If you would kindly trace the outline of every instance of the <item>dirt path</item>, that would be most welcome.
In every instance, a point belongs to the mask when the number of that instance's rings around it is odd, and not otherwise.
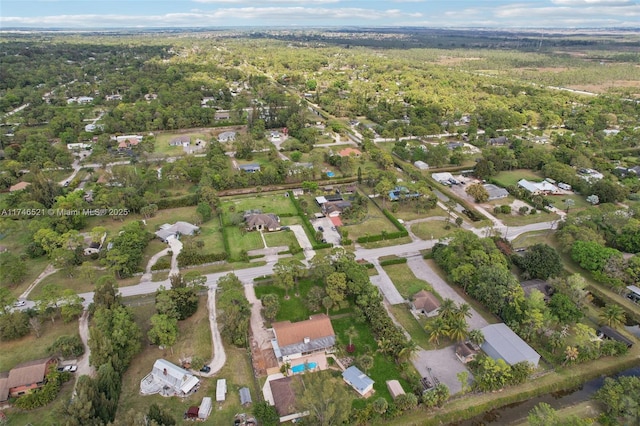
[[[208,366],[212,369],[207,373],[200,373],[201,376],[210,377],[217,373],[224,365],[226,361],[226,355],[223,344],[217,321],[217,317],[215,305],[216,295],[216,287],[211,287],[208,292],[208,304],[209,316],[212,338],[212,359]]]
[[[90,349],[88,345],[89,333],[89,314],[88,310],[84,310],[82,315],[79,319],[79,331],[80,337],[84,346],[85,352],[78,360],[77,364],[76,379],[76,384],[78,379],[82,375],[88,375],[95,378],[95,370],[89,363],[90,353]]]
[[[152,268],[158,261],[162,257],[168,255],[172,248],[167,248],[155,254],[154,254],[148,262],[145,272],[142,276],[140,282],[152,281]]]
[[[45,269],[33,282],[20,296],[19,299],[27,299],[30,293],[42,280],[58,271],[59,270],[49,263]]]

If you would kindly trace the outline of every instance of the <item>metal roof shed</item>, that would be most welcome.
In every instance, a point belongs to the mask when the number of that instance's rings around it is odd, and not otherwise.
[[[198,413],[198,418],[203,420],[208,418],[212,410],[212,399],[209,397],[204,397],[200,405]]]
[[[240,396],[241,405],[245,406],[252,403],[252,399],[251,397],[249,388],[245,387],[241,388],[240,388],[239,392]]]
[[[227,388],[226,383],[226,379],[218,379],[217,383],[216,394],[216,401],[219,402],[225,401],[226,397]]]
[[[481,330],[485,338],[485,342],[482,345],[482,350],[495,360],[499,359],[503,359],[507,364],[512,365],[525,361],[530,363],[537,367],[540,358],[539,354],[504,323],[499,323],[486,326]]]

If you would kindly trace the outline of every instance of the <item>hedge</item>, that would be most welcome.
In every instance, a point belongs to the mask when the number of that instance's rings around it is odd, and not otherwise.
[[[312,245],[312,249],[315,250],[319,250],[333,247],[333,244],[331,243],[317,243]]]
[[[395,217],[392,213],[385,209],[381,210],[385,216],[391,221],[398,230],[399,231],[403,232],[402,231],[406,232],[406,229],[403,224],[400,223]]]
[[[168,209],[181,207],[185,207],[196,206],[198,202],[198,194],[189,194],[184,196],[169,198],[163,198],[157,201],[157,205],[159,210],[164,209]]]
[[[380,234],[360,237],[356,241],[359,243],[377,242],[378,241],[395,239],[402,238],[408,236],[408,232],[406,231],[402,231],[384,234]]]
[[[211,263],[228,259],[228,254],[225,252],[204,254],[191,252],[187,253],[182,251],[177,258],[179,267],[182,267],[194,265],[199,265],[207,263]]]
[[[407,263],[407,258],[401,257],[399,258],[389,259],[381,261],[380,264],[381,266],[385,266],[398,264],[402,264]]]

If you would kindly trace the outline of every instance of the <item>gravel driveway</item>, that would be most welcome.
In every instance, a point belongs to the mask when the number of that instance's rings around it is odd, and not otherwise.
[[[433,384],[436,377],[441,383],[446,385],[452,395],[461,391],[462,387],[457,377],[458,373],[465,371],[469,373],[469,381],[473,377],[464,364],[456,357],[453,345],[443,349],[426,351],[427,350],[421,350],[413,357],[412,362],[421,377],[427,377]]]

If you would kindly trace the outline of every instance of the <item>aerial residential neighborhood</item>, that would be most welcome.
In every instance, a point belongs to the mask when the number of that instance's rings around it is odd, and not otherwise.
[[[638,33],[558,33],[538,39],[536,32],[453,30],[406,31],[400,28],[357,32],[297,30],[136,32],[71,34],[4,32],[0,37],[0,117],[0,424],[85,425],[211,424],[274,425],[285,423],[350,425],[469,424],[636,424],[640,374],[640,119],[637,68]]]

